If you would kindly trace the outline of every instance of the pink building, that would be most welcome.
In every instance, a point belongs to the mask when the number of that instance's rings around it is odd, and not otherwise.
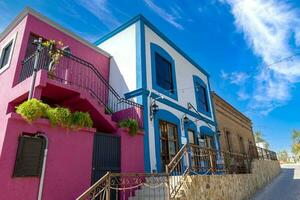
[[[138,120],[140,128],[144,126],[141,119],[143,107],[132,101],[122,99],[109,84],[110,55],[99,48],[94,46],[32,10],[27,9],[14,20],[0,36],[0,98],[0,199],[20,199],[29,200],[38,199],[38,194],[42,195],[44,200],[74,199],[78,196],[107,171],[124,172],[144,172],[144,144],[142,131],[136,136],[129,136],[127,130],[118,128],[117,122],[123,119],[132,118]],[[53,74],[47,73],[50,60],[46,51],[42,50],[39,57],[37,77],[34,87],[34,98],[40,99],[48,104],[67,107],[71,110],[89,112],[94,122],[94,128],[73,131],[58,127],[52,127],[46,119],[40,119],[30,125],[15,113],[15,107],[27,99],[30,86],[32,79],[33,65],[36,57],[31,55],[36,51],[36,46],[32,42],[37,39],[62,41],[67,51],[57,65]],[[35,141],[41,135],[46,136],[48,140],[48,151],[46,160],[44,181],[41,177],[42,172],[28,175],[28,169],[33,166],[28,162],[25,169],[20,169],[21,159],[16,162],[16,158],[30,159],[34,162],[36,158],[30,158],[31,153],[22,152],[26,145],[33,148],[45,145]]]

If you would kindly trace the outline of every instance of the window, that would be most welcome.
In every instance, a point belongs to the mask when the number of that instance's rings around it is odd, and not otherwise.
[[[188,131],[188,135],[189,143],[192,144],[197,144],[196,138],[194,132],[195,131],[189,130]]]
[[[245,153],[245,149],[244,142],[242,137],[239,137],[240,153],[243,154]]]
[[[225,134],[226,139],[225,137],[227,145],[227,149],[230,153],[231,151],[231,145],[230,136],[230,132],[226,131]]]
[[[158,85],[164,89],[172,93],[174,93],[173,83],[172,72],[172,66],[170,62],[169,62],[157,53],[155,53],[155,59],[156,75],[157,85]]]
[[[171,123],[164,121],[159,121],[160,138],[161,146],[161,170],[164,171],[165,171],[165,166],[169,163],[179,150],[178,135],[178,133],[177,126]]]
[[[10,42],[2,49],[0,61],[0,69],[1,69],[8,65],[9,61],[12,48],[13,42],[12,40],[11,42]]]
[[[43,138],[32,136],[27,135],[23,135],[19,137],[19,143],[17,152],[17,156],[15,164],[15,166],[13,174],[14,177],[39,177],[41,173],[42,166],[45,147],[45,141]]]
[[[207,99],[206,88],[202,85],[201,85],[198,83],[196,83],[196,93],[198,101],[200,105],[199,106],[201,111],[209,112]]]
[[[208,148],[214,148],[214,142],[213,137],[209,136],[205,136],[205,141],[207,149]]]
[[[207,87],[203,80],[202,80],[198,77],[197,76],[193,76],[195,90],[195,94],[197,106],[198,111],[209,116],[210,116],[210,111],[208,97],[209,97],[208,94],[209,94],[207,88]]]
[[[150,44],[151,52],[151,58],[152,84],[152,88],[158,92],[167,96],[175,100],[178,100],[178,97],[176,83],[175,64],[174,60],[170,54],[162,48],[159,46],[153,43]]]

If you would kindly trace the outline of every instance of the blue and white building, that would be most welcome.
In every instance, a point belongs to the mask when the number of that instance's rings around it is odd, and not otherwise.
[[[141,14],[134,18],[109,34],[98,40],[95,44],[112,55],[110,67],[110,83],[112,87],[116,89],[119,94],[125,94],[123,97],[133,99],[144,106],[144,123],[145,135],[144,139],[145,165],[145,171],[150,172],[164,172],[165,166],[179,150],[182,145],[188,142],[213,148],[219,150],[219,145],[214,112],[212,101],[210,94],[209,74],[202,68],[145,18]]]

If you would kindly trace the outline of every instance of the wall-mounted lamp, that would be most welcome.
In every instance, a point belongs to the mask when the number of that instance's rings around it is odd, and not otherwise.
[[[150,106],[150,119],[151,121],[154,117],[155,113],[159,110],[159,106],[157,105],[155,100],[153,100]]]
[[[186,124],[189,122],[189,119],[186,114],[185,114],[182,119],[183,123]]]

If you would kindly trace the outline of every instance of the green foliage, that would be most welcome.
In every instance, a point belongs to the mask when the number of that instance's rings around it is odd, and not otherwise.
[[[60,126],[66,128],[70,128],[76,130],[86,127],[89,128],[93,127],[93,122],[89,114],[90,113],[75,111],[77,112],[71,113],[71,112],[68,108],[58,107],[53,108],[46,104],[36,99],[31,99],[24,102],[18,106],[16,108],[16,112],[21,115],[24,119],[30,123],[40,118],[44,118],[48,119],[51,125],[54,126]]]
[[[287,151],[285,150],[281,151],[280,150],[277,154],[278,159],[283,162],[288,162],[289,160],[289,156]]]
[[[300,160],[300,131],[296,130],[293,130],[292,135],[292,148],[291,150],[295,157],[295,160],[298,161]]]
[[[256,131],[254,134],[254,138],[256,143],[262,143],[264,148],[267,149],[269,149],[269,145],[270,146],[268,142],[263,138],[263,134],[259,131]]]
[[[38,100],[33,98],[33,99],[28,100],[16,107],[16,112],[24,118],[27,122],[31,123],[37,119],[46,117],[46,112],[49,107],[48,105]]]
[[[89,114],[90,113],[75,111],[77,112],[72,113],[71,120],[71,128],[75,129],[79,129],[85,127],[91,128],[93,126],[93,122]]]
[[[60,107],[55,107],[57,108],[49,108],[47,111],[47,117],[49,120],[52,126],[56,126],[59,125],[63,127],[69,128],[71,124],[71,115],[72,115],[69,109]]]
[[[129,130],[129,134],[133,136],[137,134],[138,133],[138,129],[139,129],[137,120],[133,119],[128,119],[124,120],[123,119],[120,123],[119,121],[119,127],[126,128],[130,129]]]

